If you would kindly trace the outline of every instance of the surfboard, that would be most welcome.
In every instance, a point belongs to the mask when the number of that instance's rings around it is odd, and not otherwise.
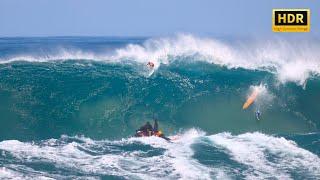
[[[258,91],[256,90],[254,91],[253,91],[251,95],[250,95],[245,103],[244,103],[242,108],[245,109],[246,109],[254,102],[258,95]]]

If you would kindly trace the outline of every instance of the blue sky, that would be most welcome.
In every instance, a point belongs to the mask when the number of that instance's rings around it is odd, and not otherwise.
[[[253,35],[258,36],[272,34],[271,27],[272,8],[311,8],[311,35],[320,35],[320,3],[316,0],[218,0],[220,1],[212,0],[0,0],[0,36],[112,36],[156,36],[169,35],[181,32],[203,35],[224,36],[242,36]]]

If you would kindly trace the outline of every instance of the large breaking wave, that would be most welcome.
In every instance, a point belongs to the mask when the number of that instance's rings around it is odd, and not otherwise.
[[[22,60],[25,61],[40,62],[54,60],[92,60],[108,62],[117,62],[132,61],[141,63],[144,65],[149,61],[153,61],[157,68],[162,64],[168,64],[173,63],[177,60],[190,61],[203,61],[230,68],[242,68],[252,70],[261,70],[271,72],[277,75],[278,80],[282,83],[289,82],[295,82],[300,85],[305,85],[307,79],[320,74],[320,49],[319,40],[315,39],[299,40],[294,40],[277,38],[261,40],[238,40],[228,41],[217,39],[196,37],[189,34],[180,34],[174,37],[143,39],[132,39],[127,43],[122,44],[124,39],[117,40],[113,47],[100,47],[97,43],[95,39],[90,41],[97,47],[94,51],[81,45],[82,41],[78,42],[78,46],[55,44],[56,40],[52,40],[53,47],[46,49],[42,47],[38,49],[33,49],[26,53],[25,50],[21,52],[16,52],[6,55],[1,58],[1,62],[9,62]],[[6,38],[2,41],[6,42]],[[105,43],[110,39],[107,39]]]
[[[191,35],[179,35],[171,38],[154,38],[150,39],[126,38],[0,38],[0,115],[0,178],[36,179],[158,179],[238,179],[318,179],[320,175],[319,143],[320,109],[317,105],[320,97],[319,60],[320,47],[317,39],[302,40],[230,40],[195,37]],[[154,118],[159,119],[160,127],[166,134],[177,139],[171,143],[155,137],[141,138],[131,138],[138,126]],[[253,92],[258,92],[258,96],[253,104],[247,110],[242,110],[242,105]],[[150,60],[156,65],[152,70],[146,65]],[[256,120],[255,113],[258,109],[261,113],[260,120]]]
[[[61,38],[1,39],[0,46],[2,50],[0,70],[0,94],[1,98],[0,107],[2,113],[1,134],[2,139],[11,138],[28,139],[33,137],[42,138],[57,137],[63,134],[83,134],[98,138],[130,136],[141,123],[156,117],[160,119],[164,129],[173,132],[181,128],[199,127],[208,132],[213,133],[228,131],[239,133],[250,131],[260,131],[272,133],[285,132],[312,132],[318,130],[320,111],[318,104],[319,96],[319,43],[315,40],[296,41],[292,40],[279,40],[259,41],[251,40],[233,41],[194,37],[190,35],[179,35],[171,38],[138,39],[86,38]],[[241,107],[247,97],[255,89],[262,91],[255,103],[245,112]],[[255,110],[262,111],[262,121],[256,122],[254,115]],[[155,63],[155,68],[151,69],[146,65],[149,60]],[[18,133],[12,134],[10,129],[17,129]]]

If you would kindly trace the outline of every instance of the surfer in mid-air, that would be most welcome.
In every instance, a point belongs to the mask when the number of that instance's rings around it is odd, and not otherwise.
[[[138,137],[142,137],[155,136],[160,137],[168,141],[170,141],[170,138],[166,137],[158,128],[158,122],[155,118],[154,122],[154,126],[152,128],[152,124],[151,126],[150,122],[146,122],[146,124],[142,126],[137,130],[136,129],[136,133],[135,136]]]

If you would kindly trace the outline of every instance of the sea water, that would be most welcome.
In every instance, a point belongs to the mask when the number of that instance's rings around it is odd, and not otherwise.
[[[181,34],[171,37],[153,38],[85,37],[0,38],[0,178],[36,179],[216,179],[320,179],[320,119],[320,77],[320,42],[315,39],[296,40],[288,39],[256,40],[197,37],[189,34]],[[148,121],[152,123],[154,118],[158,119],[160,128],[166,135],[174,139],[172,143],[156,137],[133,138],[135,130]],[[242,105],[254,90],[259,90],[258,97],[248,109],[243,110]],[[258,109],[261,113],[260,120],[256,120],[255,113]],[[153,68],[146,66],[149,61],[155,63]]]

